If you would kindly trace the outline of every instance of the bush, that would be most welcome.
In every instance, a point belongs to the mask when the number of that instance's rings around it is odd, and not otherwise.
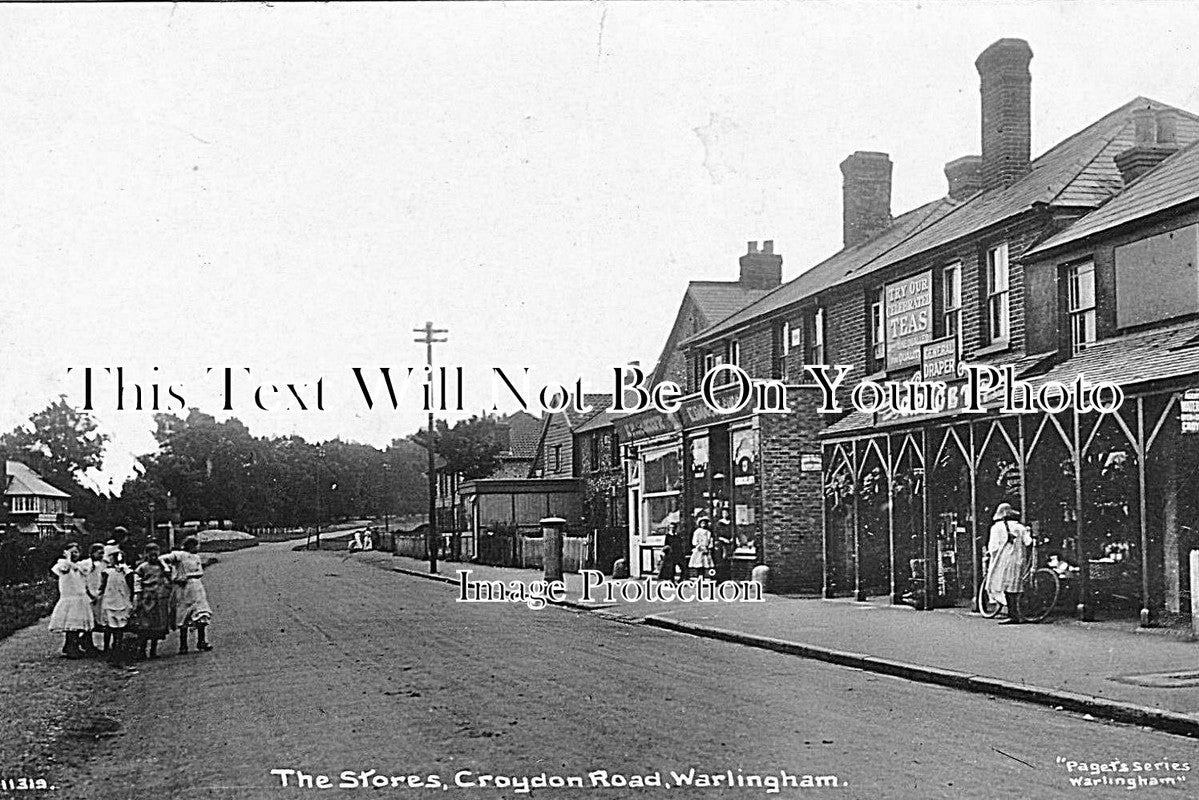
[[[31,583],[22,583],[0,586],[0,638],[5,638],[20,629],[32,624],[49,613],[57,599],[57,581],[47,579],[39,582]]]
[[[0,586],[28,583],[38,583],[50,579],[50,569],[61,557],[66,544],[71,541],[78,541],[82,551],[82,557],[86,557],[87,543],[78,539],[62,536],[40,539],[23,534],[11,533],[0,539]]]

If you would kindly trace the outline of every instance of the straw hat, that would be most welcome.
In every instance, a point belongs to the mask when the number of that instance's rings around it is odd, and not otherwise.
[[[1009,503],[1003,501],[996,509],[993,516],[993,521],[998,521],[1012,519],[1018,519],[1019,515]]]

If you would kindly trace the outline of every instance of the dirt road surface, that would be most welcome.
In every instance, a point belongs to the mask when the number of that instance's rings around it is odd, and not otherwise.
[[[1128,788],[1073,788],[1060,761],[1196,762],[1196,745],[1190,740],[1003,701],[628,624],[559,608],[456,603],[453,587],[379,569],[335,553],[293,552],[287,545],[265,545],[224,556],[205,578],[216,612],[212,653],[171,656],[140,665],[137,674],[103,673],[103,714],[120,726],[86,743],[57,736],[55,763],[40,765],[59,788],[43,796],[67,799],[363,797],[522,797],[520,778],[581,776],[588,788],[533,789],[533,797],[765,797],[769,785],[705,788],[673,786],[672,773],[731,773],[734,784],[748,776],[836,778],[837,788],[780,788],[779,797],[928,798],[1128,797]],[[338,789],[342,771],[380,776],[436,778],[445,788]],[[42,660],[55,674],[78,675],[103,666],[59,662],[48,634],[37,634]],[[590,775],[660,776],[664,787],[592,787]],[[1181,797],[1199,794],[1199,777],[1190,784],[1145,788],[1137,797]],[[276,769],[328,777],[333,789],[296,788],[297,775]],[[485,775],[516,777],[510,786],[457,786]],[[29,647],[35,634],[27,632],[0,650]]]

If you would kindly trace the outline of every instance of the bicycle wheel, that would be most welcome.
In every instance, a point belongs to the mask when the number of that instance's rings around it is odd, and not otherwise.
[[[980,615],[986,618],[993,618],[997,616],[1004,607],[1004,604],[995,602],[984,587],[980,587],[978,599],[978,607]]]
[[[979,613],[986,618],[993,618],[997,616],[1004,607],[1004,604],[995,602],[986,588],[990,570],[988,565],[988,568],[984,570],[984,579],[979,587],[977,599],[977,605]]]
[[[1021,617],[1030,622],[1038,622],[1044,619],[1055,606],[1060,588],[1060,580],[1056,573],[1046,567],[1034,571],[1030,576],[1027,582],[1022,596],[1020,608]]]

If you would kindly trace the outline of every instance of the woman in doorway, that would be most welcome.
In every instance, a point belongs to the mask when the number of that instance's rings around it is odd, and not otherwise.
[[[1027,560],[1027,547],[1033,543],[1028,529],[1018,521],[1019,515],[1010,504],[1005,502],[1000,504],[995,510],[988,545],[991,566],[987,575],[986,588],[993,601],[1006,604],[1009,616],[999,624],[1019,624],[1025,621],[1020,616],[1020,603]]]

